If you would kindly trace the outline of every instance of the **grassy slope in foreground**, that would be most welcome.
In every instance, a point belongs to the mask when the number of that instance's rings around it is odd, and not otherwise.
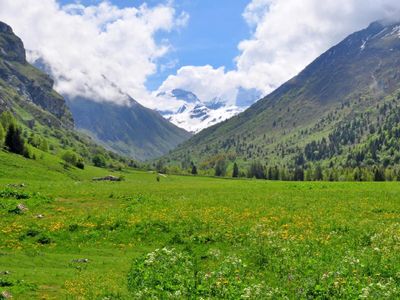
[[[10,271],[10,275],[0,275],[0,291],[9,290],[16,299],[105,299],[131,299],[127,286],[127,276],[132,260],[163,246],[189,252],[196,262],[201,276],[224,266],[227,257],[236,256],[246,264],[240,271],[244,276],[243,284],[250,287],[260,283],[273,297],[287,296],[292,299],[324,297],[335,298],[357,298],[363,294],[370,298],[399,298],[400,266],[399,185],[394,183],[297,183],[168,176],[157,182],[155,174],[131,171],[124,172],[126,181],[117,183],[91,182],[92,177],[103,175],[106,171],[89,167],[83,171],[73,169],[67,173],[50,157],[43,163],[26,159],[0,151],[0,191],[8,184],[26,183],[25,192],[37,192],[55,200],[36,196],[25,201],[29,211],[22,215],[10,214],[6,208],[25,200],[0,199],[0,272]],[[244,287],[237,283],[235,275],[214,288],[222,291],[225,286],[244,291]],[[89,258],[89,263],[76,263],[74,259]],[[45,215],[42,219],[35,218],[39,214]]]

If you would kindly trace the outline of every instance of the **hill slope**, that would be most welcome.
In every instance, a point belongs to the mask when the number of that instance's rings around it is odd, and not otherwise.
[[[309,161],[333,162],[344,166],[348,164],[347,154],[351,154],[355,147],[365,145],[385,128],[385,121],[390,114],[396,114],[396,109],[399,105],[396,91],[400,88],[400,26],[396,24],[384,25],[376,21],[366,29],[351,35],[343,41],[323,54],[298,75],[236,117],[201,132],[175,150],[167,159],[178,162],[183,155],[197,162],[203,162],[218,154],[228,153],[241,160],[260,160],[270,164],[275,164],[293,166],[299,156],[306,156]],[[335,148],[330,151],[316,147],[312,151],[328,153],[316,159],[306,153],[310,146],[323,144],[325,139],[326,147]],[[374,164],[381,164],[384,153],[375,153]],[[349,140],[348,135],[353,133],[355,135]],[[363,158],[358,164],[366,163]],[[303,158],[300,163],[304,164]]]
[[[69,100],[68,103],[74,117],[77,129],[81,130],[109,149],[130,157],[140,160],[144,160],[159,157],[167,153],[181,143],[189,138],[191,134],[167,121],[157,112],[144,107],[128,96],[128,105],[123,106],[114,104],[110,102],[97,102],[82,98],[77,98],[73,100]]]

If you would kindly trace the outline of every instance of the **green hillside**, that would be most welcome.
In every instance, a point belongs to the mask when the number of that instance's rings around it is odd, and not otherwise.
[[[365,176],[370,178],[374,172],[373,168],[389,168],[396,169],[398,165],[399,145],[395,131],[399,124],[398,119],[400,79],[400,42],[397,24],[385,26],[379,23],[373,23],[366,29],[353,34],[318,58],[297,76],[260,101],[238,116],[203,131],[180,146],[163,160],[171,165],[188,161],[193,161],[207,173],[208,168],[213,168],[221,155],[232,164],[236,160],[242,168],[246,169],[252,162],[259,161],[268,168],[275,167],[291,170],[293,178],[295,168],[308,169],[315,169],[317,165],[323,166],[325,170],[332,169],[361,168],[369,170]],[[336,180],[341,175],[333,174]],[[326,180],[331,174],[325,174]],[[374,143],[381,145],[375,148]]]

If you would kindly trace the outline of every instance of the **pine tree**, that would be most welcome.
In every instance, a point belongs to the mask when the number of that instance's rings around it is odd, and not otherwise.
[[[22,134],[21,129],[14,124],[13,123],[9,125],[5,141],[5,145],[8,149],[9,151],[17,154],[24,155],[26,151],[25,150],[25,143],[23,137],[22,139]]]
[[[317,181],[322,181],[323,179],[323,174],[322,169],[320,165],[317,165],[315,169],[314,175],[314,179]]]
[[[197,175],[198,173],[196,165],[192,162],[192,167],[191,174],[193,175]]]
[[[385,181],[385,177],[384,172],[383,170],[379,168],[375,168],[374,173],[374,181],[380,182]]]
[[[215,176],[217,176],[222,177],[226,175],[226,167],[227,169],[226,163],[224,159],[221,159],[217,161],[215,168]]]
[[[235,162],[233,167],[233,171],[232,176],[234,178],[238,178],[239,176],[239,169],[237,163]]]

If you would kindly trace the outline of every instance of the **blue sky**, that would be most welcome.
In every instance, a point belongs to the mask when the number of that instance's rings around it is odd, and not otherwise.
[[[186,65],[195,66],[211,65],[215,68],[223,66],[229,71],[235,68],[234,58],[239,55],[238,46],[239,42],[250,36],[250,28],[242,16],[246,6],[249,4],[249,0],[177,0],[173,3],[178,15],[183,11],[189,14],[190,18],[188,23],[184,28],[168,33],[160,33],[155,39],[160,40],[167,38],[171,44],[173,50],[159,60],[159,65],[171,65],[168,69],[160,68],[157,73],[148,78],[146,85],[149,90],[156,90],[167,77],[171,74],[175,74],[177,70]],[[165,3],[167,1],[153,0],[114,0],[110,3],[122,8],[136,6],[146,3],[150,6],[154,6]],[[100,0],[81,0],[79,2],[85,5],[94,5],[100,3]],[[76,3],[76,1],[66,0],[59,0],[60,4]]]

